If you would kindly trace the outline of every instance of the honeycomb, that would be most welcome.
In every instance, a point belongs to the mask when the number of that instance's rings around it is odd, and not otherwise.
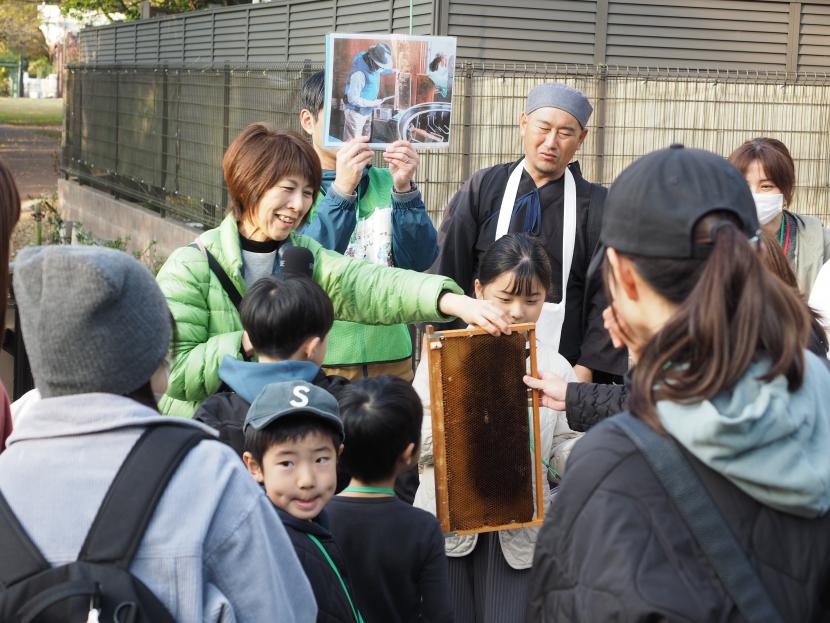
[[[526,370],[526,332],[513,332],[510,336],[466,335],[442,339],[442,347],[435,352],[439,359],[444,420],[444,446],[446,454],[446,483],[450,530],[455,531],[482,531],[498,526],[531,521],[534,517],[534,473],[530,441],[530,423],[528,417],[528,391],[521,380]],[[444,476],[436,470],[436,479]]]

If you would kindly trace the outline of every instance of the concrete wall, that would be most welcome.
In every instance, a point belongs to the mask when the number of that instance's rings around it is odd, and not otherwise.
[[[128,245],[130,251],[143,252],[155,239],[156,243],[155,251],[158,256],[166,257],[176,248],[191,243],[202,231],[171,219],[163,218],[157,213],[130,202],[116,199],[108,193],[80,184],[76,181],[60,179],[58,183],[58,193],[59,209],[64,220],[78,221],[97,238],[109,240],[130,237]]]

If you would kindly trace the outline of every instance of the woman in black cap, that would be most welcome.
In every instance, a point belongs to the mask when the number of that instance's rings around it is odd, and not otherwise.
[[[815,621],[827,616],[827,579],[830,573],[830,422],[830,375],[821,359],[806,351],[811,319],[804,301],[762,266],[757,235],[759,227],[751,192],[738,171],[716,154],[674,146],[642,157],[623,172],[609,190],[601,234],[603,270],[614,313],[628,324],[638,362],[633,371],[627,413],[610,418],[590,430],[572,452],[565,477],[536,545],[528,621],[571,621]]]

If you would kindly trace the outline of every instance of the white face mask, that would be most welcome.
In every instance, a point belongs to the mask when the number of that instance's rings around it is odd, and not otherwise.
[[[768,223],[775,219],[783,210],[783,195],[779,193],[753,193],[753,197],[755,202],[757,215],[759,222],[763,225]]]

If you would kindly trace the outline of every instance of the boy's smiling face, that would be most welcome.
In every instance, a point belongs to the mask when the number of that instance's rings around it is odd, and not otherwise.
[[[259,483],[263,484],[268,497],[275,505],[298,519],[311,520],[317,517],[334,494],[337,482],[336,463],[338,452],[330,435],[312,429],[302,439],[285,441],[271,445],[264,453],[261,466],[247,452],[245,461],[250,472]]]

